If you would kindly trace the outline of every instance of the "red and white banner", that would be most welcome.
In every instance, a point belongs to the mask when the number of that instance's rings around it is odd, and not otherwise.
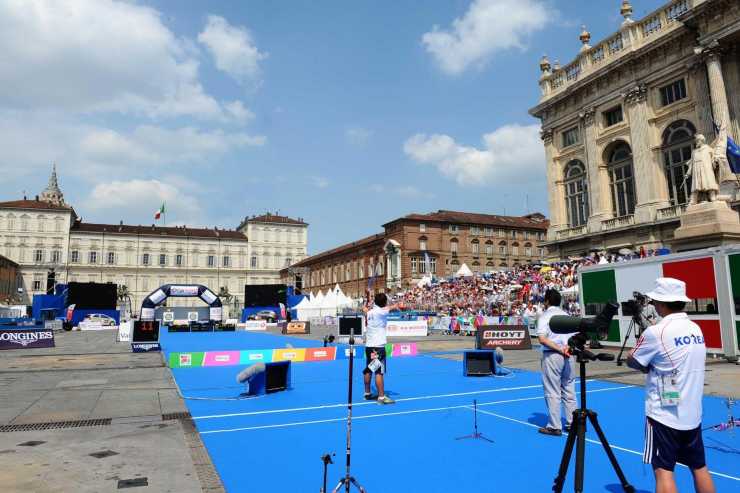
[[[389,321],[387,324],[387,336],[392,337],[420,337],[427,336],[428,332],[428,326],[425,320],[402,320],[398,321]]]

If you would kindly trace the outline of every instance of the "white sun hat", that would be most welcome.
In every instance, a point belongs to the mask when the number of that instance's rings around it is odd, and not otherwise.
[[[674,278],[662,277],[656,279],[656,284],[654,289],[646,294],[646,296],[656,301],[665,302],[689,302],[692,300],[686,296],[686,284],[682,281]]]

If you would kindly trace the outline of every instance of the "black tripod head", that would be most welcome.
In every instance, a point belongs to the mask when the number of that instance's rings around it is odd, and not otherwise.
[[[332,457],[336,455],[334,453],[328,454],[330,453],[327,453],[323,455],[322,454],[321,459],[324,465],[326,466],[330,464],[334,464],[332,458]]]
[[[613,354],[607,353],[594,353],[585,348],[585,344],[587,341],[586,335],[582,333],[578,333],[570,338],[568,341],[568,345],[571,353],[576,356],[579,363],[585,363],[589,361],[613,361],[615,358]]]

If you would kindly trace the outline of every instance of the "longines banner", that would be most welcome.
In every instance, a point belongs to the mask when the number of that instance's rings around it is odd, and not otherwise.
[[[509,349],[531,349],[531,342],[528,327],[524,325],[481,325],[477,331],[477,349],[494,349],[498,347]]]
[[[0,330],[0,350],[39,348],[54,347],[54,335],[53,330],[47,329],[21,329],[17,330]]]

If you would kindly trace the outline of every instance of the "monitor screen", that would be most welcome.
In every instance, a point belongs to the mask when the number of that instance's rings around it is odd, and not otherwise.
[[[339,318],[339,336],[348,336],[353,335],[358,336],[362,336],[362,325],[363,317],[359,316],[344,316]]]
[[[284,284],[274,284],[272,285],[245,285],[245,298],[244,307],[278,306],[280,303],[287,304],[287,286]]]
[[[159,321],[147,321],[135,320],[133,327],[133,335],[132,342],[157,342],[159,339],[159,330],[160,326]]]
[[[74,304],[76,309],[98,309],[115,310],[117,302],[117,285],[112,283],[98,283],[90,282],[86,283],[76,282],[71,282],[68,284],[67,301],[67,305]]]

